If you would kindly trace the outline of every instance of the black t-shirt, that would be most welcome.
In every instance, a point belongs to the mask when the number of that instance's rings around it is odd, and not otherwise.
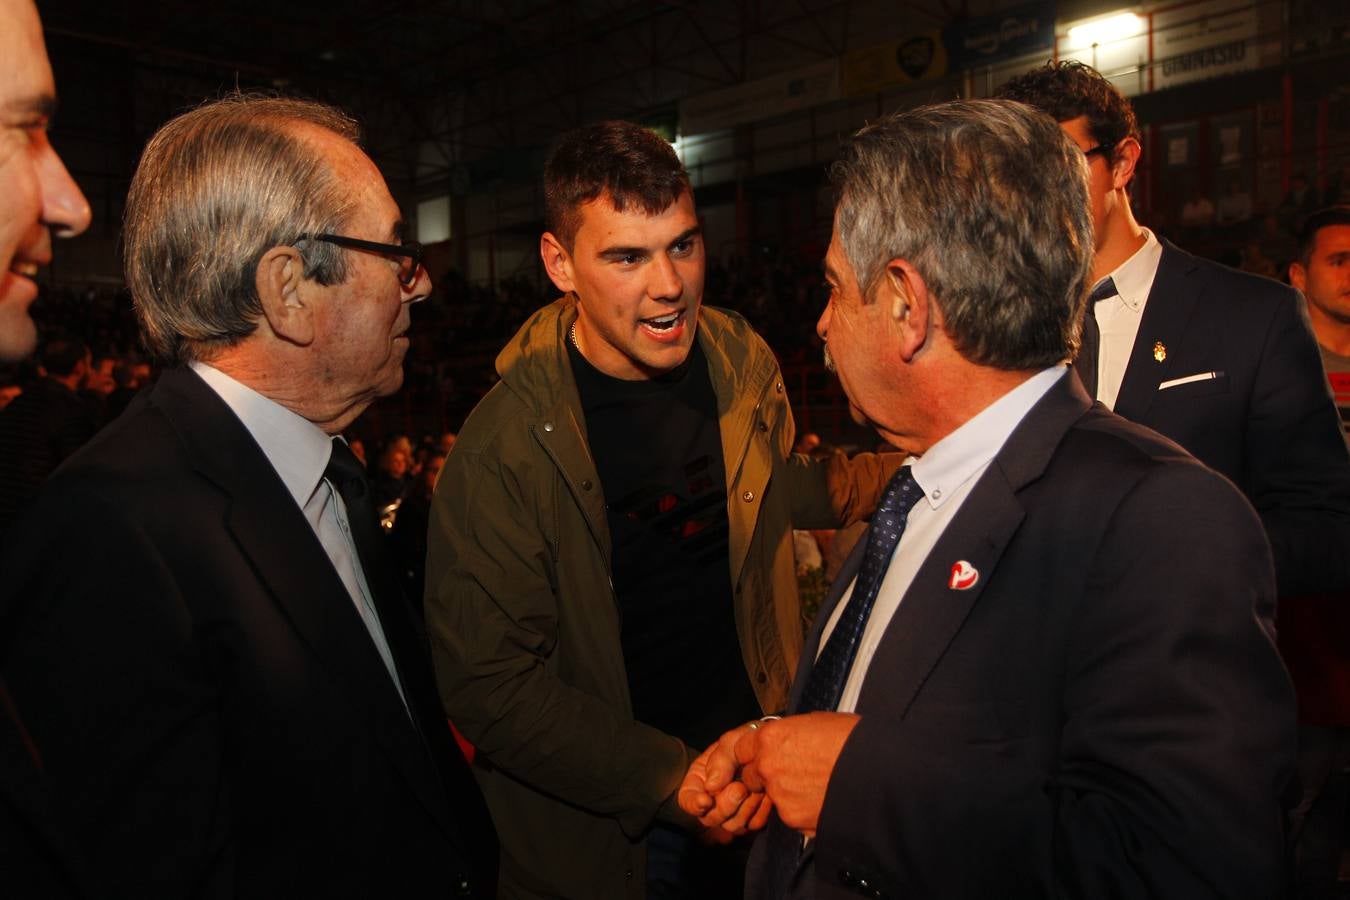
[[[603,488],[613,550],[613,582],[622,618],[622,646],[636,718],[702,749],[731,727],[760,714],[745,668],[736,631],[730,577],[725,472],[715,396],[702,350],[696,342],[684,366],[658,379],[635,381],[617,380],[598,371],[569,343],[568,350],[584,412],[590,447]]]

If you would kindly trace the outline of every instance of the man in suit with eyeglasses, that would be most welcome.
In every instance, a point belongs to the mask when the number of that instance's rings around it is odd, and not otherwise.
[[[234,95],[187,112],[164,125],[148,143],[129,191],[124,232],[126,269],[145,344],[168,367],[156,385],[54,475],[4,551],[0,608],[6,627],[2,670],[42,757],[54,814],[74,863],[108,896],[495,896],[497,849],[485,806],[441,712],[427,651],[380,543],[363,471],[339,435],[371,402],[400,388],[411,306],[432,289],[416,247],[400,242],[400,213],[374,163],[360,150],[356,123],[332,107],[304,101]]]
[[[1309,321],[1298,292],[1268,279],[1230,269],[1186,253],[1135,221],[1128,192],[1141,158],[1140,131],[1130,102],[1097,70],[1072,60],[1047,64],[1015,78],[997,90],[1000,97],[1025,102],[1051,115],[1086,156],[1096,244],[1083,352],[1075,366],[1092,396],[1123,417],[1157,430],[1233,481],[1259,512],[1273,550],[1281,597],[1350,588],[1350,463]]]

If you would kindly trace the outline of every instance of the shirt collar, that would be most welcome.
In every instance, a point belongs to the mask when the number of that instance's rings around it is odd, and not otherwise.
[[[1112,278],[1121,302],[1136,314],[1141,312],[1147,300],[1161,256],[1161,244],[1151,230],[1143,228],[1146,243],[1106,277]]]
[[[1009,436],[1030,410],[1067,371],[1066,365],[1056,365],[1043,370],[1022,382],[934,445],[920,458],[911,457],[907,462],[912,464],[911,474],[922,489],[930,508],[937,509],[967,481],[984,469],[1001,448]]]
[[[234,412],[259,446],[300,508],[304,508],[322,480],[332,451],[331,438],[315,424],[245,385],[208,364],[194,361],[189,365]]]

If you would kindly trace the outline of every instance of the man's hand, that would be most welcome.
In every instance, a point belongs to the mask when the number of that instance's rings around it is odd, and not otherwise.
[[[756,729],[742,728],[732,750],[742,784],[751,792],[764,791],[771,800],[784,824],[810,837],[814,837],[829,780],[844,744],[859,720],[854,714],[816,712],[758,724]],[[715,754],[705,766],[708,784],[723,771],[721,758],[715,753],[736,732],[731,732],[707,752]]]
[[[762,829],[767,825],[772,805],[766,794],[748,791],[741,782],[734,782],[718,794],[718,812],[702,817],[699,822],[705,826],[698,833],[698,839],[704,843],[719,844],[729,843],[738,837]],[[723,809],[735,810],[729,815],[724,815]],[[710,825],[706,823],[718,820],[720,824]]]
[[[706,829],[720,829],[735,835],[764,825],[771,807],[762,792],[752,792],[742,783],[736,780],[737,768],[735,748],[742,735],[751,731],[751,725],[744,725],[725,734],[693,762],[678,792],[677,801],[685,812],[696,817]]]

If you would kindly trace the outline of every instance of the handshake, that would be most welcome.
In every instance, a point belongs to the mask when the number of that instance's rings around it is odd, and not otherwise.
[[[811,713],[751,722],[726,733],[694,761],[676,795],[681,809],[698,819],[712,840],[726,842],[736,836],[763,829],[775,807],[784,825],[814,838],[830,776],[847,739],[859,720],[857,715],[828,712]]]

